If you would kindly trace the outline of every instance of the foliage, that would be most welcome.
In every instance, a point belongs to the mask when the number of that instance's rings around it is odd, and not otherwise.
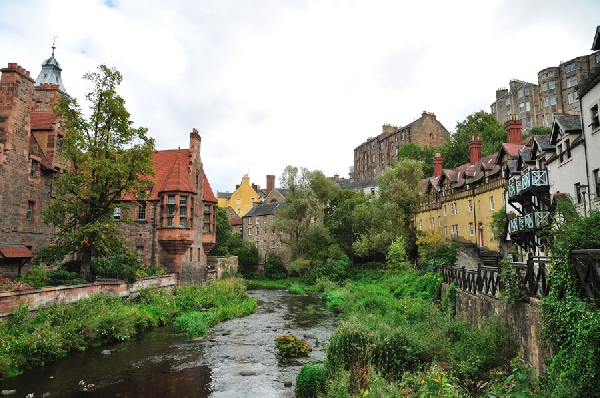
[[[455,131],[450,137],[448,141],[441,145],[439,150],[444,162],[444,168],[451,169],[463,164],[469,164],[470,158],[468,144],[471,140],[473,135],[476,134],[482,142],[482,156],[490,155],[498,151],[501,144],[506,142],[507,136],[504,127],[497,121],[493,115],[481,110],[470,115],[463,121],[457,123]]]
[[[379,194],[368,202],[355,207],[355,215],[358,225],[361,225],[361,233],[353,245],[354,252],[359,256],[364,258],[378,254],[385,256],[391,244],[401,235],[410,249],[414,243],[414,232],[410,226],[411,219],[418,209],[417,187],[422,177],[420,162],[410,159],[404,159],[390,165],[384,174],[378,177]]]
[[[369,200],[363,191],[347,190],[341,190],[329,203],[324,214],[324,222],[333,240],[335,240],[341,249],[350,257],[352,256],[352,245],[359,235],[361,231],[361,227],[358,223],[356,218],[355,209],[360,206],[365,206]]]
[[[340,189],[335,183],[331,181],[319,170],[311,171],[305,168],[300,168],[288,165],[283,172],[280,178],[280,187],[288,190],[285,206],[280,207],[277,211],[275,224],[277,229],[283,232],[282,238],[290,249],[292,258],[305,256],[307,248],[314,248],[313,244],[322,245],[322,240],[328,241],[323,229],[319,229],[318,242],[312,242],[315,236],[314,229],[323,223],[325,210],[329,202],[336,196]]]
[[[456,280],[453,280],[451,284],[449,285],[448,289],[442,298],[441,307],[442,310],[448,313],[452,316],[456,315],[456,292],[458,287]]]
[[[0,276],[0,292],[20,291],[31,290],[33,289],[33,286],[25,282],[21,281],[15,281],[11,279],[6,277]]]
[[[511,362],[512,371],[505,379],[500,382],[486,382],[479,384],[478,388],[481,392],[486,393],[488,398],[505,397],[525,398],[533,395],[537,389],[536,379],[532,377],[532,367],[520,358],[516,357]]]
[[[268,251],[266,259],[264,265],[264,274],[266,278],[273,279],[282,279],[287,277],[287,271],[285,266],[282,260],[278,254],[274,251]]]
[[[71,303],[56,303],[47,308],[39,309],[35,314],[29,312],[28,304],[21,304],[7,320],[0,320],[0,378],[12,376],[21,371],[41,366],[57,358],[64,357],[68,352],[84,350],[89,347],[128,339],[149,328],[172,323],[176,317],[190,311],[199,311],[199,308],[210,308],[210,311],[201,312],[206,319],[206,326],[211,326],[217,322],[236,316],[242,316],[254,312],[257,300],[247,297],[243,281],[230,279],[225,281],[220,280],[208,286],[184,286],[174,289],[170,292],[155,288],[142,289],[138,297],[131,300],[123,300],[117,296],[107,295],[97,295]],[[194,321],[194,315],[190,315],[186,324],[186,331],[199,330]],[[185,320],[181,319],[179,323],[183,325]]]
[[[525,302],[529,300],[529,293],[526,287],[524,279],[524,271],[520,268],[514,267],[509,264],[509,258],[505,258],[500,261],[501,270],[499,276],[502,283],[502,288],[500,292],[505,298],[506,304]]]
[[[390,269],[399,270],[407,268],[411,265],[408,262],[408,257],[405,240],[403,236],[398,236],[395,241],[391,244],[386,256],[387,261],[386,266]]]
[[[213,312],[203,312],[195,311],[182,314],[176,318],[173,324],[174,329],[185,332],[188,338],[196,338],[205,335],[207,329],[211,326],[217,323]]]
[[[319,365],[306,364],[302,366],[296,378],[296,385],[295,389],[296,397],[301,398],[316,398],[318,393],[323,393],[325,389],[325,384],[326,376],[325,369]]]
[[[312,350],[312,349],[307,342],[295,336],[291,335],[285,335],[276,337],[275,342],[276,340],[275,348],[278,354],[284,358],[295,357],[300,357],[307,356]]]
[[[238,234],[232,234],[229,241],[231,254],[237,256],[239,265],[243,267],[248,266],[254,265],[258,263],[258,250],[254,243],[243,240],[242,236]]]
[[[232,229],[227,215],[227,211],[219,206],[216,206],[216,225],[215,229],[216,237],[216,243],[211,252],[211,256],[224,256],[230,253],[230,238],[232,234]]]
[[[288,292],[292,294],[300,295],[304,295],[305,293],[301,286],[297,284],[293,284],[288,288]]]
[[[133,128],[129,113],[125,107],[125,101],[116,92],[117,87],[122,81],[122,76],[116,69],[101,65],[96,72],[86,74],[83,78],[91,83],[92,89],[85,96],[90,105],[90,116],[86,118],[76,99],[68,96],[62,96],[57,109],[65,136],[62,142],[61,160],[67,165],[53,183],[56,198],[52,200],[44,214],[44,221],[55,226],[58,230],[53,243],[58,254],[80,253],[82,262],[81,277],[87,280],[91,278],[90,260],[94,256],[100,257],[123,250],[124,240],[118,226],[113,220],[114,208],[121,207],[122,222],[132,222],[127,202],[120,201],[126,194],[141,201],[145,199],[147,188],[151,182],[148,177],[154,175],[151,157],[154,147],[154,140],[147,136],[147,128]]]
[[[336,282],[341,282],[348,277],[352,266],[352,264],[348,256],[335,250],[334,248],[329,248],[331,249],[325,263],[319,264],[313,268],[302,278],[305,283],[310,284],[315,284],[318,279],[326,278],[331,281]]]
[[[411,142],[407,142],[398,149],[397,154],[397,159],[411,159],[416,160],[421,162],[422,170],[424,176],[428,177],[433,176],[434,171],[434,167],[433,163],[435,156],[436,152],[435,148],[428,146],[423,148]]]
[[[497,240],[503,240],[505,236],[506,232],[506,228],[507,218],[505,205],[500,208],[492,214],[491,228],[492,232],[492,236]]]
[[[45,286],[68,285],[76,284],[85,282],[77,277],[77,272],[71,272],[61,266],[51,270],[45,269],[41,263],[40,265],[32,267],[31,272],[21,276],[19,282],[35,288],[40,288]]]
[[[552,130],[552,127],[546,127],[536,126],[529,130],[527,133],[523,134],[523,138],[525,138],[536,135],[547,135],[551,134]]]
[[[418,252],[421,259],[421,264],[424,264],[430,271],[435,270],[438,266],[443,265],[452,266],[456,263],[458,255],[458,249],[455,243],[447,241],[444,236],[434,231],[418,231],[416,243],[418,248]]]
[[[288,263],[288,272],[293,275],[298,275],[302,277],[311,269],[313,264],[310,260],[300,257],[298,257]]]

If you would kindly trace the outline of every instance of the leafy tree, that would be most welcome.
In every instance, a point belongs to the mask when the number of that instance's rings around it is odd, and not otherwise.
[[[356,207],[354,213],[359,227],[362,231],[358,239],[353,245],[356,254],[361,257],[374,256],[385,256],[391,244],[396,240],[398,236],[402,236],[408,247],[413,248],[415,240],[414,233],[410,225],[411,219],[418,209],[418,185],[423,176],[420,162],[412,159],[404,159],[390,165],[384,174],[378,177],[379,194],[367,202]]]
[[[292,258],[301,257],[307,248],[314,247],[313,239],[317,230],[323,232],[317,225],[323,223],[325,211],[330,202],[335,198],[339,191],[339,187],[331,181],[320,171],[310,171],[305,168],[299,168],[292,166],[287,166],[280,178],[280,186],[288,191],[286,198],[286,205],[279,208],[276,217],[276,227],[283,232],[287,239],[285,243],[290,247]],[[322,235],[323,239],[328,240],[326,236]]]
[[[89,280],[91,276],[90,258],[127,252],[117,223],[112,220],[116,206],[121,208],[122,223],[132,222],[127,203],[121,201],[126,195],[141,200],[145,200],[147,187],[150,182],[147,177],[154,174],[151,155],[154,150],[154,140],[147,136],[147,128],[134,128],[123,98],[117,94],[116,88],[122,81],[122,76],[116,69],[101,65],[96,72],[84,75],[91,85],[91,91],[86,94],[86,99],[89,104],[90,116],[86,117],[75,98],[63,96],[57,107],[61,125],[66,135],[62,142],[62,158],[66,166],[53,185],[58,198],[53,199],[44,215],[44,222],[54,224],[58,230],[54,243],[58,249],[57,254],[77,253],[82,261],[80,273],[82,278]]]
[[[230,250],[229,246],[232,233],[232,230],[226,210],[218,206],[217,205],[216,212],[216,243],[212,250],[211,250],[210,254],[214,256],[224,256],[230,254]]]
[[[449,140],[440,146],[439,150],[444,161],[444,167],[450,169],[463,164],[469,163],[470,159],[468,144],[471,140],[473,135],[477,134],[482,142],[482,156],[486,156],[494,153],[498,151],[501,144],[506,142],[507,136],[503,125],[499,123],[493,115],[480,110],[470,115],[462,122],[458,122],[456,126],[456,131],[451,135]]]
[[[231,234],[229,244],[229,251],[234,255],[238,257],[238,261],[239,265],[243,266],[247,266],[254,265],[258,263],[258,250],[254,244],[250,242],[243,240],[242,236],[238,234]]]
[[[433,147],[427,146],[422,148],[413,143],[406,143],[399,148],[397,155],[398,160],[403,159],[410,159],[417,160],[422,162],[422,168],[424,176],[433,176],[434,170],[433,160],[434,160],[436,151]]]
[[[366,204],[368,200],[363,191],[341,190],[331,201],[325,211],[324,222],[330,234],[344,252],[351,258],[353,254],[352,247],[360,232],[354,211],[357,206]]]

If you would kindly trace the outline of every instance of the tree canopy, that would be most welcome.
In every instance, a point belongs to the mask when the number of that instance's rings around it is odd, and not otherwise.
[[[428,146],[422,148],[413,143],[409,142],[404,144],[398,149],[397,156],[398,160],[405,159],[410,159],[417,160],[422,162],[422,169],[424,177],[433,176],[434,171],[434,167],[433,162],[436,152],[435,148]]]
[[[449,169],[468,163],[470,160],[468,144],[471,140],[473,135],[476,134],[482,142],[482,156],[486,156],[494,153],[498,151],[501,144],[507,141],[507,135],[504,127],[493,115],[482,110],[469,115],[464,121],[457,123],[455,132],[451,135],[449,140],[440,146],[439,150],[443,159],[444,168]]]
[[[147,135],[147,129],[142,127],[134,128],[123,98],[115,91],[122,80],[122,75],[115,69],[101,64],[96,71],[83,75],[92,87],[85,97],[89,105],[89,117],[86,117],[75,98],[63,96],[57,107],[60,123],[65,134],[60,154],[65,167],[54,182],[54,189],[57,196],[50,204],[44,215],[44,221],[57,227],[54,245],[59,256],[77,252],[82,261],[81,277],[88,280],[91,274],[90,263],[92,256],[104,256],[121,253],[127,250],[118,226],[114,219],[115,209],[119,208],[121,222],[132,222],[126,201],[122,201],[126,195],[140,201],[145,199],[150,176],[154,175],[151,155],[154,150],[154,140]]]

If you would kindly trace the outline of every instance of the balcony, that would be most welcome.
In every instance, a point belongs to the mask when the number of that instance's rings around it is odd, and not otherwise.
[[[194,242],[194,230],[190,229],[174,228],[163,228],[158,230],[158,240],[161,246],[171,255],[183,255]]]
[[[549,222],[549,216],[550,212],[546,211],[535,211],[537,212],[527,213],[522,216],[518,216],[508,219],[508,230],[510,235],[512,235],[534,231],[534,232],[541,227]]]
[[[548,191],[549,189],[548,173],[547,169],[530,169],[518,179],[509,182],[508,187],[508,198],[513,201],[518,200],[521,195],[529,192],[533,193],[541,191]]]

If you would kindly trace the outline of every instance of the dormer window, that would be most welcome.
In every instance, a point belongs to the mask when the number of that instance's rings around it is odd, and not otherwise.
[[[590,108],[591,124],[592,129],[596,129],[596,128],[600,127],[600,121],[598,111],[598,104],[596,104]]]

